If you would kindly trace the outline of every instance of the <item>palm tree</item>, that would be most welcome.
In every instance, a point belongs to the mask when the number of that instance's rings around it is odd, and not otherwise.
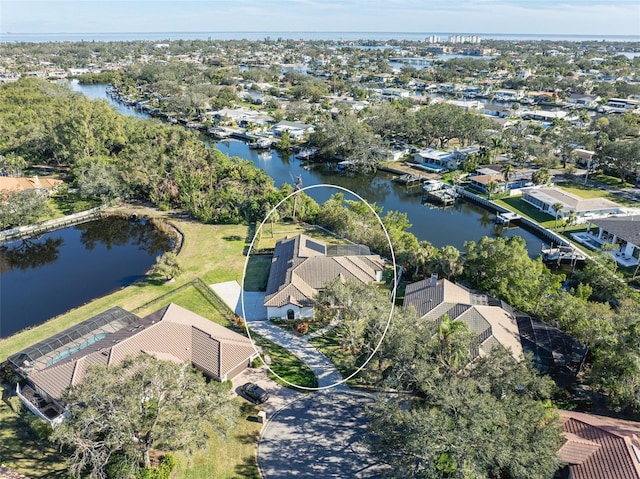
[[[555,214],[555,224],[554,229],[557,229],[557,226],[558,216],[564,205],[562,203],[558,202],[557,202],[552,205],[552,208]]]
[[[493,137],[492,139],[491,137],[492,150],[494,154],[493,158],[495,163],[497,157],[498,151],[502,149],[504,147],[504,143],[502,139],[498,137]]]
[[[488,198],[490,201],[492,194],[496,192],[498,188],[498,183],[492,180],[487,183],[486,188],[488,194]]]
[[[564,224],[563,234],[567,227],[572,225],[575,224],[577,217],[576,211],[574,210],[570,210],[568,214],[568,216]]]
[[[502,165],[501,170],[503,174],[505,182],[508,183],[511,174],[513,170],[513,165],[510,163],[506,163]]]
[[[450,371],[456,372],[466,365],[470,359],[469,338],[470,332],[468,326],[464,322],[460,321],[451,320],[448,314],[444,314],[436,332],[436,338],[438,342],[437,352],[438,360],[446,366]]]

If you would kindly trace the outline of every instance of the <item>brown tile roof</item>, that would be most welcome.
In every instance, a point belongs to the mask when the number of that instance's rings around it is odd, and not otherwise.
[[[180,362],[190,362],[210,376],[216,379],[224,378],[240,365],[248,363],[255,352],[249,339],[177,305],[171,304],[141,319],[138,323],[133,323],[60,361],[47,368],[30,375],[28,379],[53,398],[60,398],[67,387],[81,382],[89,366],[97,364],[108,365],[117,365],[127,357],[144,352],[160,359],[168,359]]]
[[[560,459],[568,464],[573,479],[640,479],[640,423],[583,413],[560,410],[560,414],[563,428],[567,441],[562,447],[559,452]]]
[[[63,183],[61,180],[48,178],[26,177],[8,177],[0,176],[0,190],[4,190],[14,192],[19,192],[32,189],[45,189],[50,190]]]
[[[414,306],[421,318],[437,321],[447,314],[451,320],[459,320],[467,324],[471,332],[479,336],[490,328],[491,335],[480,344],[480,349],[483,354],[487,354],[495,344],[501,344],[511,350],[514,357],[521,358],[523,354],[517,323],[508,311],[501,307],[487,295],[473,292],[461,286],[444,279],[437,280],[433,277],[408,285],[405,291],[404,307]]]
[[[300,306],[311,306],[313,296],[329,282],[340,277],[366,283],[374,282],[377,278],[377,272],[384,270],[384,262],[379,255],[364,255],[326,256],[328,248],[324,244],[305,235],[299,235],[294,237],[278,241],[275,248],[268,280],[264,305],[268,307],[279,307],[289,304]],[[368,252],[366,248],[362,251]]]

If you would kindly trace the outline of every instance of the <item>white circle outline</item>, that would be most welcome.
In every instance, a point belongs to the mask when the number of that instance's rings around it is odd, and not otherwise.
[[[379,215],[369,203],[359,195],[347,188],[338,185],[326,184],[317,184],[304,187],[289,194],[272,208],[257,228],[248,250],[244,265],[240,295],[242,316],[245,324],[245,329],[250,340],[254,350],[258,355],[269,371],[276,377],[288,385],[301,390],[310,391],[318,391],[330,389],[344,383],[352,378],[357,374],[371,361],[378,350],[379,350],[389,328],[395,308],[397,277],[397,265],[394,251],[390,236],[382,220]],[[299,193],[309,190],[323,187],[334,188],[351,194],[364,203],[374,214],[382,228],[386,236],[390,249],[393,266],[393,283],[390,313],[382,335],[373,351],[366,361],[347,377],[335,383],[325,386],[311,387],[301,386],[291,382],[283,378],[271,369],[270,365],[266,364],[262,355],[251,336],[250,330],[246,318],[244,296],[244,282],[250,256],[259,233],[272,213],[282,204],[289,199]]]

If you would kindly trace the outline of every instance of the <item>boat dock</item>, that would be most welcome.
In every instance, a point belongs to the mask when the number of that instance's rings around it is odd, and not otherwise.
[[[496,215],[496,223],[499,224],[504,224],[508,225],[512,221],[521,219],[521,216],[515,213],[509,212],[498,213]]]
[[[586,259],[586,255],[576,248],[569,246],[560,246],[556,247],[553,247],[541,250],[542,259],[546,262],[556,262],[559,264],[562,262],[569,262],[574,265],[577,262],[584,262]]]
[[[453,205],[458,197],[457,191],[453,188],[445,188],[440,190],[430,191],[423,191],[423,201],[427,201],[440,204],[446,206]]]
[[[427,178],[420,175],[407,173],[401,176],[394,177],[392,181],[408,186],[418,184],[423,182]]]

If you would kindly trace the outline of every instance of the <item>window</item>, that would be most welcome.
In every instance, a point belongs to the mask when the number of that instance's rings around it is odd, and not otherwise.
[[[295,318],[295,314],[294,310],[290,309],[287,312],[287,319],[290,320],[294,320]]]

